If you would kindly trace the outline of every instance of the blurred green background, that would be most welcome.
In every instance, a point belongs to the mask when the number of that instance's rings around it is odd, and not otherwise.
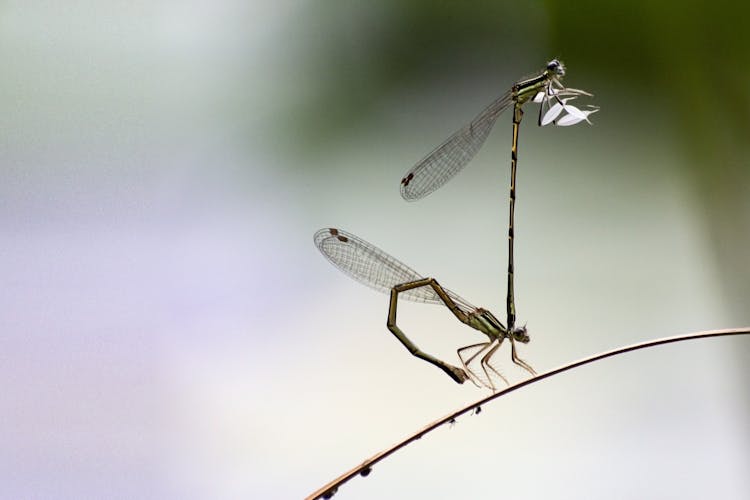
[[[539,129],[531,118],[522,123],[516,221],[516,296],[520,323],[527,322],[532,341],[520,354],[539,371],[621,345],[673,334],[750,324],[750,172],[750,126],[748,5],[737,2],[604,3],[596,2],[262,2],[4,2],[0,8],[0,50],[4,64],[0,122],[0,229],[3,235],[0,340],[1,403],[0,497],[12,498],[223,498],[300,497],[428,422],[487,392],[454,384],[437,370],[410,357],[384,327],[388,300],[336,272],[314,249],[311,235],[321,227],[341,227],[364,238],[503,318],[511,115],[502,116],[476,159],[446,186],[419,203],[407,204],[398,196],[398,182],[411,165],[523,76],[536,73],[554,56],[567,63],[566,85],[595,93],[593,126]],[[404,450],[341,490],[341,498],[496,498],[500,493],[515,498],[746,498],[750,488],[750,403],[747,390],[750,344],[743,338],[674,345],[585,368],[517,393]],[[455,361],[455,348],[478,339],[441,308],[405,303],[399,307],[399,324],[427,351]],[[497,359],[508,378],[521,380],[503,349]]]

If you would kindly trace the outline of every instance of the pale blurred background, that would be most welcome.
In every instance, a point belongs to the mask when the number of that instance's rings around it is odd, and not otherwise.
[[[430,421],[488,393],[469,385],[458,386],[435,368],[411,357],[385,328],[387,298],[348,279],[325,261],[311,243],[313,231],[330,225],[352,231],[504,319],[510,114],[503,116],[478,157],[454,181],[421,202],[408,204],[399,197],[398,181],[410,166],[522,76],[538,72],[554,56],[568,64],[567,85],[595,92],[594,126],[537,129],[532,118],[522,124],[517,202],[517,308],[533,339],[520,353],[539,371],[628,343],[692,331],[750,325],[750,121],[748,4],[737,2],[634,2],[625,7],[602,7],[600,2],[380,2],[221,2],[2,2],[1,10],[0,218],[0,295],[0,498],[299,498]],[[408,447],[341,489],[337,498],[744,498],[750,497],[750,338],[736,338],[678,344],[627,355],[566,374],[514,393]],[[425,349],[455,362],[455,347],[480,340],[443,308],[403,303],[399,323]],[[520,380],[505,348],[497,357],[509,378]]]

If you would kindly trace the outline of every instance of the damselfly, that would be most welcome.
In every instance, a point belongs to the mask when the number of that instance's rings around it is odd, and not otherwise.
[[[523,114],[520,108],[529,101],[541,103],[538,120],[538,126],[553,124],[560,126],[569,126],[584,121],[588,122],[588,115],[596,111],[597,107],[591,106],[585,111],[566,103],[580,96],[592,96],[585,91],[564,87],[561,82],[566,70],[562,63],[554,58],[540,75],[519,81],[509,90],[490,104],[469,123],[452,135],[411,168],[401,180],[401,196],[408,201],[414,201],[431,193],[442,186],[460,171],[476,154],[483,144],[498,118],[509,106],[514,105],[513,126],[513,153],[517,152],[518,130]]]
[[[514,258],[513,254],[514,232],[514,214],[516,195],[516,179],[519,129],[523,114],[522,108],[529,100],[541,103],[538,118],[538,126],[552,125],[567,126],[584,121],[589,122],[588,116],[599,109],[590,105],[586,111],[567,103],[581,96],[592,96],[583,90],[563,87],[561,81],[565,73],[564,65],[554,58],[547,65],[544,71],[537,76],[517,82],[512,88],[485,108],[475,119],[451,136],[408,171],[401,181],[401,194],[404,199],[411,201],[424,197],[443,185],[461,170],[475,155],[481,147],[500,114],[513,104],[509,225],[508,230],[508,274],[506,304],[508,329],[514,330],[516,315],[514,296]]]
[[[380,249],[356,236],[339,229],[327,228],[315,232],[314,239],[315,244],[328,260],[346,274],[358,281],[376,290],[390,294],[390,303],[387,322],[387,327],[408,350],[413,355],[438,367],[458,383],[462,383],[468,378],[495,391],[492,374],[507,382],[506,378],[489,362],[506,337],[510,340],[512,361],[534,375],[534,370],[517,355],[515,342],[528,343],[530,339],[525,327],[508,329],[489,311],[474,306],[453,292],[443,287],[433,278],[426,278]],[[459,321],[487,335],[488,341],[459,348],[457,352],[462,367],[454,366],[419,349],[396,324],[397,302],[400,297],[412,301],[445,305]],[[470,366],[478,359],[481,372]]]

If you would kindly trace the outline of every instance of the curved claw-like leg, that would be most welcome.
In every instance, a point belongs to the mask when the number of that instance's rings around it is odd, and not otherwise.
[[[480,343],[474,344],[462,347],[457,350],[458,356],[464,366],[465,366],[472,362],[476,357],[489,347],[490,342],[482,342]],[[484,346],[483,348],[478,351],[466,360],[463,359],[462,352],[465,350],[477,347]]]
[[[511,348],[512,360],[514,363],[528,371],[531,375],[535,376],[536,374],[532,367],[523,360],[517,356],[515,344],[513,337],[510,337],[511,343]]]
[[[507,379],[489,363],[490,360],[494,354],[496,350],[500,347],[502,340],[501,340],[482,358],[480,363],[489,382],[491,387],[490,388],[494,392],[497,390],[492,382],[492,379],[487,371],[487,367],[488,368],[505,382],[506,385],[510,385]]]
[[[484,342],[462,347],[457,350],[457,354],[461,362],[464,369],[469,375],[470,380],[478,387],[484,386],[487,384],[482,383],[480,378],[474,373],[468,365],[480,354],[486,350],[491,344],[491,342]],[[472,355],[466,360],[464,360],[462,352],[468,349],[479,347],[482,346],[482,348]]]

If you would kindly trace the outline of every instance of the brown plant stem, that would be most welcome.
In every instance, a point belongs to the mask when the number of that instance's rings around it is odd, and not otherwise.
[[[433,422],[394,445],[376,454],[309,495],[305,500],[312,500],[320,498],[331,498],[337,491],[339,487],[357,475],[367,476],[370,472],[373,465],[381,461],[396,451],[421,438],[428,433],[445,424],[455,422],[456,418],[511,392],[553,376],[584,365],[629,352],[682,341],[718,337],[750,334],[750,327],[704,331],[652,340],[631,345],[600,353],[571,363],[537,375],[479,400],[449,414]]]

